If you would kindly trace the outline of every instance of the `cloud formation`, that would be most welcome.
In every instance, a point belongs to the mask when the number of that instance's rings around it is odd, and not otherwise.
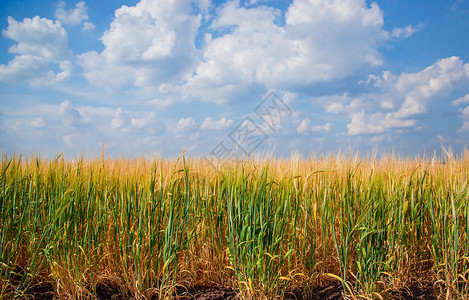
[[[228,119],[224,117],[219,120],[214,119],[210,117],[206,117],[203,122],[201,126],[201,129],[206,130],[221,130],[225,129],[229,127],[233,124],[233,120]]]
[[[59,111],[60,115],[64,124],[65,125],[71,127],[79,127],[86,124],[88,122],[87,121],[83,115],[73,106],[69,100],[66,100],[61,103],[60,102]]]
[[[395,29],[392,33],[384,30],[382,12],[376,3],[369,5],[363,0],[324,1],[320,0],[294,0],[285,12],[268,6],[261,5],[244,7],[237,1],[226,2],[209,15],[210,6],[204,1],[191,1],[143,0],[133,7],[124,6],[115,11],[115,18],[101,39],[105,48],[101,53],[91,51],[78,56],[80,65],[84,68],[84,75],[91,84],[112,89],[127,87],[152,88],[160,93],[176,95],[180,99],[197,99],[221,103],[236,99],[242,99],[273,88],[293,91],[303,87],[364,74],[381,66],[384,62],[379,48],[393,37],[410,36],[416,29],[411,26]],[[196,47],[196,38],[200,33],[202,24],[208,28],[200,44]]]
[[[164,83],[177,82],[191,73],[191,68],[197,56],[194,40],[200,23],[200,15],[193,15],[191,2],[183,0],[174,1],[164,0],[143,0],[133,7],[123,6],[115,12],[115,18],[112,22],[109,29],[103,35],[101,39],[106,48],[100,53],[93,51],[79,55],[79,61],[84,70],[84,75],[91,84],[110,88],[130,86],[145,87],[149,86],[157,87]]]
[[[114,129],[125,128],[129,126],[131,122],[131,120],[128,114],[122,110],[122,108],[118,107],[114,117],[111,122],[111,128]]]
[[[101,143],[113,146],[116,152],[153,151],[160,148],[172,155],[190,143],[192,148],[202,152],[214,140],[228,140],[226,129],[234,126],[233,121],[249,116],[260,120],[253,110],[269,90],[279,94],[295,112],[272,129],[265,122],[259,125],[269,136],[268,145],[286,150],[300,146],[307,151],[321,147],[345,147],[347,143],[365,145],[371,143],[390,144],[402,140],[419,131],[437,142],[463,140],[469,130],[469,66],[458,57],[449,57],[425,63],[427,68],[417,65],[406,67],[409,72],[399,73],[403,66],[386,60],[385,54],[397,60],[394,44],[417,34],[429,36],[430,26],[401,24],[397,29],[384,24],[383,12],[377,4],[363,0],[291,0],[285,5],[265,0],[212,2],[208,0],[142,0],[135,5],[119,7],[103,32],[81,32],[77,29],[94,29],[84,0],[67,7],[64,1],[52,3],[56,20],[36,17],[19,20],[9,17],[3,35],[15,42],[8,51],[14,55],[0,67],[0,81],[6,82],[2,97],[10,102],[0,114],[0,121],[3,131],[2,140],[10,132],[9,144],[20,145],[15,136],[24,131],[24,140],[36,141],[30,132],[55,134],[55,142],[77,150],[101,148]],[[99,34],[102,47],[97,46],[98,39],[77,47],[76,39],[70,45],[79,51],[88,46],[93,50],[76,55],[69,50],[67,30],[79,40]],[[20,93],[9,86],[13,82],[25,82],[35,87]],[[423,131],[440,125],[445,128],[436,134]],[[38,112],[29,104],[35,102],[44,111]],[[20,98],[19,93],[22,97],[17,106],[10,104]],[[39,90],[36,86],[52,86]]]
[[[39,128],[37,129],[45,128],[46,126],[46,124],[43,117],[37,117],[37,118],[30,122],[30,125],[34,128]]]
[[[459,104],[469,103],[469,94],[466,94],[466,95],[462,97],[452,101],[452,104],[456,106],[461,105]]]
[[[329,122],[327,122],[327,123],[323,125],[319,125],[313,126],[311,130],[314,132],[322,133],[326,133],[331,131],[332,127],[332,124]]]
[[[389,39],[390,34],[382,28],[383,24],[382,12],[374,2],[369,8],[364,0],[327,1],[319,0],[294,0],[284,15],[285,25],[279,25],[278,19],[282,17],[282,11],[264,6],[248,8],[239,6],[238,2],[228,2],[219,9],[210,27],[214,33],[206,34],[203,56],[193,75],[184,87],[184,91],[187,96],[193,96],[209,101],[223,101],[243,92],[247,94],[257,86],[293,90],[298,87],[339,79],[358,74],[382,65],[383,61],[378,47]]]
[[[416,117],[426,113],[431,104],[447,97],[455,89],[469,85],[469,64],[464,62],[458,57],[454,56],[439,60],[425,69],[415,73],[403,73],[396,76],[385,70],[380,76],[370,75],[367,81],[362,83],[370,88],[373,92],[365,93],[357,97],[326,98],[326,111],[332,113],[348,113],[352,121],[347,125],[348,135],[371,134],[382,133],[392,129],[414,127],[417,123]],[[456,105],[466,102],[466,97],[452,101]]]
[[[196,125],[196,123],[194,119],[190,117],[185,118],[183,117],[184,118],[180,118],[177,123],[176,130],[178,132],[184,131],[188,131],[194,129]]]
[[[397,38],[408,38],[413,35],[413,34],[419,30],[419,28],[417,28],[411,25],[409,25],[403,28],[394,28],[392,31],[392,37]]]
[[[133,116],[131,112],[123,110],[121,107],[118,107],[111,122],[111,129],[117,130],[121,130],[122,132],[137,133],[142,133],[150,135],[161,135],[165,130],[165,126],[163,122],[157,121],[156,116],[154,112],[149,112],[141,113],[137,115]]]
[[[296,129],[297,132],[301,134],[307,134],[309,129],[310,129],[311,124],[311,120],[308,118],[306,118],[301,121],[299,126]]]
[[[76,4],[75,8],[71,9],[66,9],[66,4],[64,1],[60,1],[57,6],[55,13],[55,17],[62,22],[67,25],[78,25],[83,23],[83,30],[90,30],[94,28],[94,24],[87,21],[89,18],[87,12],[88,8],[85,2],[83,1]]]
[[[461,109],[459,111],[462,115],[463,123],[459,130],[459,132],[469,132],[469,106],[465,107],[467,108]]]
[[[71,61],[71,52],[68,48],[68,39],[67,34],[60,21],[54,21],[36,16],[31,19],[26,17],[22,22],[16,21],[13,17],[8,17],[8,26],[6,30],[3,30],[3,35],[17,42],[16,44],[10,47],[9,52],[17,55],[6,65],[0,65],[0,81],[8,82],[15,81],[24,81],[28,82],[32,85],[50,85],[62,81],[70,76],[73,69],[73,65]],[[61,70],[57,73],[52,70],[54,66]]]

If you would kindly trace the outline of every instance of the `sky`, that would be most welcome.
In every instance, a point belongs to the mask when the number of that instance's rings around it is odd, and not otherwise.
[[[0,8],[0,149],[5,154],[39,155],[52,157],[61,153],[68,157],[100,155],[103,148],[107,155],[118,157],[152,156],[177,157],[182,151],[195,156],[227,157],[264,154],[288,157],[294,152],[304,156],[351,151],[362,153],[395,153],[406,155],[431,154],[449,146],[457,153],[465,150],[469,137],[469,0],[383,1],[346,0],[219,1],[211,0],[140,0],[72,1],[2,0]]]

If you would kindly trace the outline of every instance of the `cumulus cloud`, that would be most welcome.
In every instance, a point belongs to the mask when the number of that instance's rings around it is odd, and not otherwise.
[[[194,43],[201,17],[192,14],[192,5],[190,1],[180,0],[176,1],[162,0],[143,0],[133,7],[123,6],[115,12],[115,18],[112,22],[109,29],[103,35],[101,39],[105,48],[100,54],[94,51],[85,53],[79,56],[80,63],[84,69],[84,74],[90,83],[100,86],[112,87],[133,85],[141,87],[150,86],[156,87],[165,82],[179,81],[192,72],[191,67],[196,59],[197,53]]]
[[[34,84],[37,79],[38,83],[43,81],[45,76],[47,78],[49,74],[48,66],[46,61],[40,57],[32,55],[19,55],[21,56],[16,56],[6,65],[0,65],[0,81],[5,81],[3,82],[20,80],[29,81],[33,81]]]
[[[180,132],[182,131],[193,130],[196,125],[196,123],[194,119],[190,117],[186,118],[183,118],[179,119],[176,127],[176,131]]]
[[[311,121],[310,119],[306,118],[301,121],[299,126],[297,127],[296,131],[301,134],[307,134],[308,130],[310,129]]]
[[[343,105],[341,103],[333,102],[326,107],[326,111],[330,113],[338,113],[342,111],[343,107]]]
[[[152,124],[154,120],[155,116],[156,115],[152,112],[150,113],[145,114],[145,116],[138,118],[132,118],[131,120],[131,124],[132,128],[138,129],[142,129],[146,128]]]
[[[150,104],[157,106],[158,108],[163,110],[164,109],[174,104],[180,100],[172,96],[167,97],[169,98],[159,98],[151,100],[149,103]]]
[[[452,57],[442,59],[438,61],[431,66],[417,73],[403,74],[395,78],[394,85],[397,92],[404,96],[404,102],[400,108],[396,113],[396,117],[402,118],[416,114],[424,113],[430,101],[447,94],[457,85],[468,83],[469,75],[469,64],[464,64],[462,60],[458,57]]]
[[[90,22],[84,22],[83,25],[83,30],[91,30],[95,28],[94,24]]]
[[[31,129],[36,129],[38,130],[46,128],[46,122],[45,122],[43,117],[37,117],[31,120],[23,119],[25,120],[15,120],[11,119],[5,124],[6,126],[7,127],[3,130],[10,131],[14,131],[18,133],[29,132],[31,132]],[[3,122],[2,117],[2,116],[0,113],[0,128]],[[35,134],[39,133],[36,131],[34,131],[34,135]]]
[[[243,90],[247,92],[259,85],[266,88],[276,88],[293,89],[298,86],[303,86],[347,77],[382,65],[382,57],[378,50],[379,46],[389,39],[389,33],[382,28],[383,24],[382,12],[374,2],[369,8],[364,0],[327,1],[317,0],[312,1],[294,0],[285,14],[285,26],[279,26],[275,19],[281,15],[280,11],[269,7],[259,6],[250,8],[240,7],[238,2],[228,2],[219,11],[211,26],[214,33],[206,36],[202,62],[197,67],[194,76],[188,80],[185,91],[188,95],[200,97],[204,100],[215,101],[219,98],[227,98],[235,91]]]
[[[330,101],[326,106],[326,111],[338,113],[348,113],[352,121],[347,126],[349,135],[382,133],[395,128],[406,128],[418,125],[416,117],[426,113],[430,104],[446,98],[453,89],[469,85],[469,64],[465,63],[458,57],[449,57],[438,61],[421,71],[414,73],[403,73],[399,75],[394,75],[389,72],[383,72],[382,76],[371,75],[366,83],[374,92],[365,93],[357,98],[349,97],[348,104],[335,101]],[[466,97],[452,101],[456,105],[466,102]]]
[[[26,17],[22,22],[16,21],[13,17],[8,17],[8,26],[6,30],[3,30],[3,35],[18,42],[10,48],[8,52],[18,54],[6,65],[0,65],[0,81],[6,82],[20,80],[30,82],[31,85],[44,85],[53,84],[62,81],[70,76],[73,70],[73,66],[70,60],[71,53],[68,48],[68,42],[67,33],[59,21],[54,21],[36,16],[31,19]],[[52,70],[54,66],[61,70],[57,74]]]
[[[392,31],[392,37],[397,38],[408,38],[413,35],[413,34],[419,30],[419,28],[414,27],[410,25],[407,26],[403,28],[394,28]]]
[[[54,21],[36,16],[33,19],[25,18],[22,23],[17,21],[13,18],[8,16],[8,25],[7,29],[3,31],[3,35],[18,42],[10,48],[8,52],[18,54],[30,54],[41,57],[49,61],[60,61],[69,57],[70,53],[68,49],[68,39],[67,34],[60,22]]]
[[[329,123],[327,123],[323,125],[319,125],[313,126],[311,130],[314,132],[320,132],[325,133],[330,132],[330,131],[332,128],[332,124],[328,122]]]
[[[206,117],[208,118],[205,118],[201,126],[201,129],[206,130],[221,130],[225,129],[233,124],[233,121],[224,117],[219,120],[216,120],[210,117]]]
[[[469,94],[466,94],[466,95],[462,97],[452,101],[452,103],[454,106],[458,106],[465,103],[469,103]]]
[[[46,124],[43,118],[44,117],[39,117],[37,118],[32,121],[31,121],[30,125],[34,128],[39,128],[37,129],[44,128],[46,127]]]
[[[130,124],[130,116],[129,118],[128,113],[125,112],[119,107],[116,112],[111,122],[111,128],[116,129],[128,127]]]
[[[101,39],[105,49],[100,53],[93,51],[79,55],[79,63],[83,67],[85,76],[91,84],[111,89],[132,86],[143,88],[153,88],[159,92],[177,95],[179,99],[198,99],[220,103],[236,99],[244,99],[255,94],[260,94],[272,88],[294,91],[299,88],[359,75],[381,66],[383,61],[379,48],[395,36],[410,36],[416,29],[411,26],[395,30],[393,34],[383,29],[384,22],[382,12],[376,3],[369,4],[364,0],[310,0],[294,0],[285,12],[261,4],[242,6],[239,1],[226,2],[216,9],[213,16],[208,16],[211,7],[207,1],[196,1],[142,0],[134,6],[123,6],[115,12],[115,18]],[[209,25],[198,50],[194,44],[203,21]]]
[[[469,132],[469,119],[468,121],[464,121],[462,126],[461,127],[458,131],[461,132]]]
[[[322,125],[316,125],[311,127],[311,120],[308,118],[306,118],[301,121],[299,125],[296,129],[297,132],[301,134],[308,134],[312,132],[317,133],[325,133],[330,132],[332,128],[332,124],[328,122],[326,124]]]
[[[78,127],[83,125],[86,124],[86,120],[82,114],[73,106],[69,100],[66,100],[61,103],[60,102],[59,111],[60,115],[64,124],[64,125],[72,127]]]
[[[78,25],[83,22],[83,30],[89,30],[94,28],[94,25],[90,22],[87,21],[89,17],[88,18],[87,9],[88,9],[85,2],[80,2],[76,4],[75,8],[70,9],[66,9],[66,5],[64,1],[60,1],[57,6],[55,13],[55,17],[59,20],[68,25]]]
[[[464,107],[466,108],[461,108],[458,110],[461,115],[463,122],[462,126],[460,127],[458,131],[461,132],[469,132],[469,106]],[[455,106],[459,106],[463,104],[469,103],[469,94],[466,94],[466,95],[451,102]]]
[[[55,73],[49,69],[49,63],[41,57],[28,54],[23,55],[16,56],[6,65],[0,65],[0,81],[8,82],[15,81],[29,81],[32,86],[48,85],[60,82],[69,77],[73,70],[73,66],[71,62],[67,60],[59,62],[60,73]]]
[[[458,131],[461,132],[469,132],[469,106],[467,106],[467,107],[463,109],[459,109],[459,111],[462,117],[463,123],[461,127],[460,127]]]
[[[382,133],[389,129],[394,128],[402,128],[414,126],[417,122],[414,120],[402,120],[395,118],[390,114],[386,114],[379,112],[378,113],[366,114],[363,109],[361,112],[351,114],[351,122],[347,126],[349,135],[367,134],[371,134]]]
[[[135,115],[135,113],[131,113],[122,109],[123,108],[118,107],[111,122],[111,129],[120,129],[125,132],[144,132],[150,135],[157,135],[161,134],[165,131],[165,127],[163,123],[156,120],[156,117],[154,112],[139,113],[137,116],[132,117],[131,115]]]

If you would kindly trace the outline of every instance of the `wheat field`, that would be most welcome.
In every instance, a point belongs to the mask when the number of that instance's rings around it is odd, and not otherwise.
[[[441,156],[402,157],[397,155],[367,156],[335,154],[306,158],[295,155],[289,158],[253,158],[235,162],[221,162],[214,166],[202,158],[180,156],[176,159],[152,158],[86,158],[65,159],[62,155],[52,159],[3,155],[0,170],[0,299],[28,298],[28,292],[41,282],[48,282],[59,299],[96,299],[96,286],[101,282],[113,282],[131,299],[173,299],[177,289],[199,285],[231,287],[241,299],[281,299],[288,290],[301,289],[305,299],[314,287],[339,282],[344,297],[360,299],[392,299],[397,292],[415,283],[428,282],[437,296],[448,299],[468,299],[469,289],[469,150],[455,156],[447,151]]]

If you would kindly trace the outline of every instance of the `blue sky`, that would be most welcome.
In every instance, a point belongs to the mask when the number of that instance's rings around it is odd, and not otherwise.
[[[398,1],[326,0],[267,1],[263,0],[229,1],[166,1],[162,0],[122,1],[6,1],[0,3],[0,147],[4,153],[55,155],[63,152],[69,157],[83,153],[87,156],[100,154],[103,145],[107,154],[117,156],[160,155],[167,157],[177,156],[184,148],[189,154],[209,156],[214,153],[271,153],[283,157],[297,151],[304,155],[346,151],[411,154],[441,152],[441,145],[450,146],[457,152],[463,151],[469,138],[469,4],[467,0]],[[268,106],[280,109],[273,124],[268,122],[275,115],[255,114]]]

